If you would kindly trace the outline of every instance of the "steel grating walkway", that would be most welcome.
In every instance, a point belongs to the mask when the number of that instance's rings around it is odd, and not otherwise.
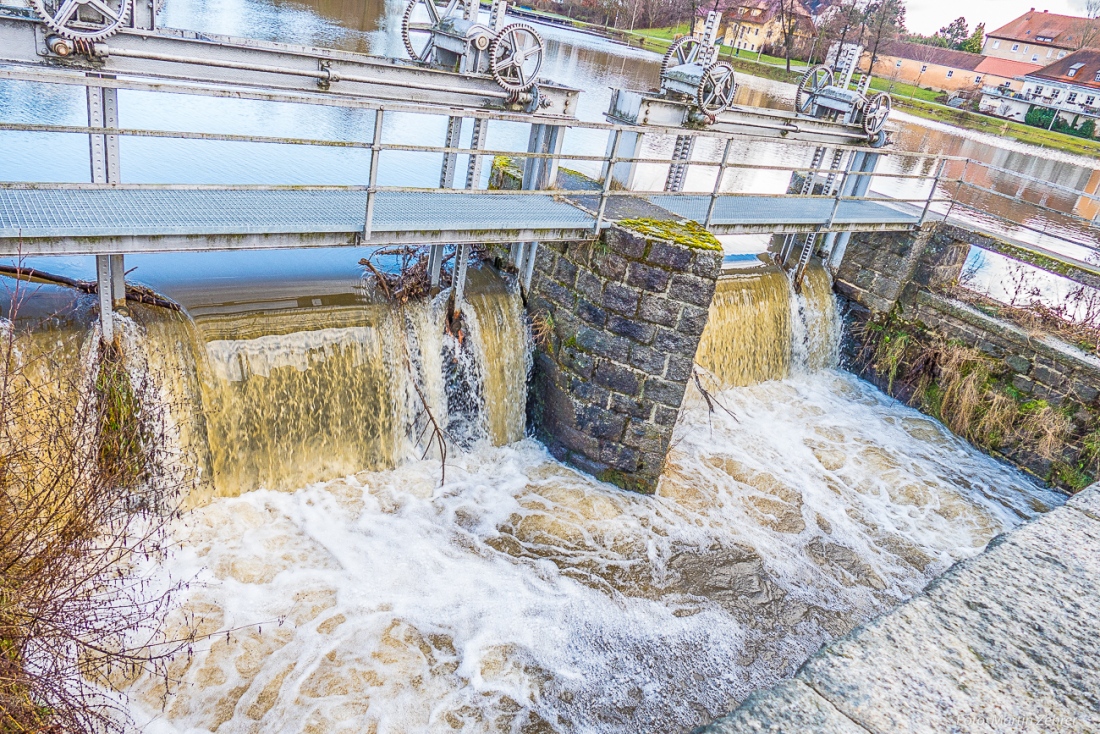
[[[365,189],[301,188],[167,188],[44,185],[0,188],[0,255],[74,254],[299,247],[349,244],[363,228],[367,198]],[[363,244],[557,241],[590,238],[595,219],[590,213],[550,194],[379,191],[376,196],[371,238]],[[830,219],[833,201],[793,197],[729,196],[718,199],[711,229],[716,233],[800,231],[818,229]],[[873,201],[844,201],[837,210],[832,229],[896,229],[913,227],[919,217]],[[682,217],[704,221],[710,196],[656,196],[650,201]]]
[[[744,195],[719,197],[709,229],[716,234],[763,233],[785,231],[810,231],[825,229],[836,231],[899,230],[909,229],[919,224],[920,210],[910,207],[911,211],[906,211],[898,206],[870,200],[845,200],[840,202],[828,227],[835,203],[832,199],[817,198]],[[705,222],[710,196],[657,196],[648,197],[650,201],[684,218]]]

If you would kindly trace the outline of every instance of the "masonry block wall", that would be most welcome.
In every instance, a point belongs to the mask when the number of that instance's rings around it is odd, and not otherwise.
[[[538,335],[529,411],[532,427],[556,458],[625,489],[652,494],[661,474],[676,418],[692,371],[696,350],[706,323],[723,253],[644,234],[614,225],[596,242],[545,244],[539,247],[528,305]]]
[[[923,367],[916,363],[929,357],[916,348],[899,352],[901,360],[888,375],[868,350],[869,326],[896,339],[902,333],[927,346],[941,340],[975,349],[987,358],[990,376],[1001,393],[1012,393],[1023,410],[1045,404],[1055,407],[1069,423],[1055,458],[1041,455],[1030,442],[1006,440],[996,447],[997,455],[1047,481],[1072,490],[1097,477],[1097,460],[1089,446],[1100,433],[1100,359],[1049,334],[1035,333],[999,316],[982,301],[963,302],[951,288],[957,282],[972,243],[1010,255],[1012,246],[954,226],[935,224],[914,233],[869,233],[853,235],[835,281],[836,290],[846,298],[848,336],[843,347],[850,368],[899,399],[919,407],[923,404],[914,383],[903,376]]]

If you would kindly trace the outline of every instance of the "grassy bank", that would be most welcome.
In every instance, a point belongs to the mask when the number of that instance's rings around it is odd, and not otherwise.
[[[912,115],[966,129],[973,130],[1011,139],[1026,143],[1080,155],[1093,156],[1100,156],[1100,141],[1083,139],[977,113],[952,108],[937,104],[911,99],[895,98],[895,106]]]

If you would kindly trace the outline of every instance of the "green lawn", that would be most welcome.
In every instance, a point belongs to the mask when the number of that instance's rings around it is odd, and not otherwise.
[[[901,82],[893,81],[876,77],[872,79],[871,88],[875,90],[889,92],[892,96],[907,97],[929,102],[935,102],[937,98],[943,94],[943,92],[922,88],[917,86]]]

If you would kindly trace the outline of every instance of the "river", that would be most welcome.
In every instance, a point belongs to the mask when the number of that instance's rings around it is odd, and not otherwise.
[[[908,598],[955,561],[980,552],[991,538],[1062,502],[1062,497],[975,450],[939,425],[838,368],[840,318],[825,270],[813,268],[802,296],[774,268],[749,269],[722,279],[698,359],[721,406],[712,411],[695,388],[689,393],[656,497],[627,494],[559,464],[523,433],[531,339],[517,292],[488,268],[472,271],[470,319],[474,409],[460,414],[448,404],[442,303],[419,304],[399,315],[364,292],[358,250],[127,257],[133,276],[183,303],[182,315],[136,305],[120,322],[127,349],[158,384],[179,433],[181,457],[201,478],[176,532],[178,550],[151,574],[191,581],[173,625],[194,624],[206,637],[172,667],[176,684],[162,709],[162,689],[151,678],[125,682],[133,716],[150,732],[683,732],[732,708],[750,692],[791,674],[820,644]],[[170,0],[161,17],[165,25],[398,54],[400,4]],[[125,181],[272,183],[364,183],[365,159],[353,153],[224,144],[123,140]],[[169,109],[152,95],[124,92],[123,125],[261,133],[369,138],[370,120],[359,112],[192,98]],[[656,84],[659,58],[590,36],[545,27],[549,53],[543,75],[584,89],[580,117],[600,120],[612,84],[647,87]],[[1010,168],[1079,183],[1084,167],[1025,151],[902,121],[898,146],[928,152],[960,152]],[[85,180],[86,140],[59,134],[46,146],[5,133],[0,138],[0,180]],[[27,84],[0,85],[2,118],[80,124],[84,109],[78,90],[33,91]],[[94,299],[43,285],[22,323],[50,316],[42,340],[91,338]],[[433,410],[471,439],[451,450],[442,486],[438,458],[418,459],[416,379]],[[738,101],[775,106],[789,104],[790,87],[744,77]],[[490,144],[522,148],[526,132],[501,125]],[[439,128],[397,124],[391,134],[418,141],[443,132]],[[53,269],[89,273],[88,259],[50,260]],[[403,182],[431,180],[437,168],[411,165]],[[759,244],[729,242],[729,252],[751,252]],[[416,355],[404,369],[400,344]]]

